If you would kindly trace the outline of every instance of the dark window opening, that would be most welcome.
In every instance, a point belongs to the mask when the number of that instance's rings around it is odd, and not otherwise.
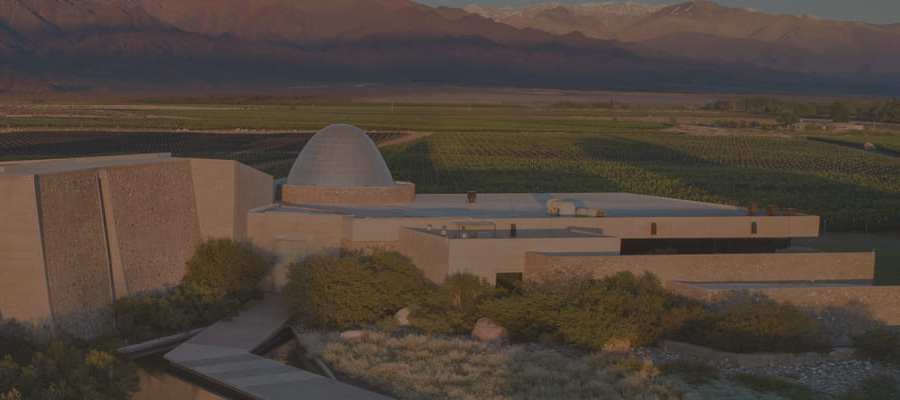
[[[496,276],[496,287],[511,290],[521,287],[523,280],[523,273],[498,273]]]
[[[762,239],[748,238],[746,239],[623,239],[621,246],[621,255],[630,255],[673,254],[707,254],[730,253],[771,253],[788,248],[791,244],[791,239]]]

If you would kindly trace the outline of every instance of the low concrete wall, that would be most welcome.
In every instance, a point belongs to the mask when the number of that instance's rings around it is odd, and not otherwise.
[[[789,253],[755,254],[667,255],[618,256],[581,254],[528,253],[525,266],[525,279],[541,279],[547,274],[566,272],[580,274],[590,274],[597,279],[625,271],[637,274],[648,272],[655,274],[664,282],[675,281],[721,282],[862,280],[873,280],[876,255],[872,252],[854,253]]]
[[[374,187],[339,187],[282,185],[281,200],[287,204],[409,204],[415,199],[415,185],[408,182],[397,182],[394,186]]]
[[[861,307],[871,315],[874,319],[891,326],[900,326],[900,286],[868,286],[864,285],[842,286],[833,286],[781,287],[777,286],[746,289],[716,289],[701,287],[695,284],[683,282],[673,282],[670,287],[676,292],[705,301],[715,301],[736,292],[747,291],[760,294],[777,301],[789,303],[815,311],[835,307],[857,310]]]

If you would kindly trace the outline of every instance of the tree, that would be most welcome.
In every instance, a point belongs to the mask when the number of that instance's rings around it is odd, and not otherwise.
[[[792,111],[787,110],[782,112],[776,117],[776,121],[780,124],[785,127],[789,127],[794,125],[798,123],[799,119],[797,115]]]
[[[837,122],[850,122],[850,110],[848,106],[844,103],[840,102],[834,102],[831,107],[830,114],[832,121]]]

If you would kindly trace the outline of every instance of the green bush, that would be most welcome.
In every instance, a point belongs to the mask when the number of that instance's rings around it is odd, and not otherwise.
[[[873,330],[854,338],[854,344],[860,354],[875,360],[900,365],[900,333],[883,328]]]
[[[371,255],[356,253],[343,254],[339,256],[315,256],[290,266],[289,281],[284,290],[293,315],[302,323],[312,328],[331,329],[346,329],[368,325],[393,314],[400,309],[420,302],[434,287],[409,259],[395,252],[377,252]]]
[[[479,307],[484,301],[496,297],[500,291],[481,278],[470,274],[456,274],[451,276],[439,287],[422,298],[420,302],[412,305],[411,310],[410,322],[413,326],[431,334],[442,334],[446,335],[465,334],[471,332],[477,320],[481,317]]]
[[[770,300],[753,297],[733,299],[699,318],[691,320],[676,337],[680,340],[725,351],[739,353],[778,352],[791,353],[827,351],[830,345],[819,323],[793,305],[780,303]]]
[[[612,340],[628,342],[635,347],[654,343],[666,334],[680,330],[685,321],[697,317],[701,312],[701,307],[696,303],[668,293],[654,275],[646,274],[639,277],[629,273],[622,273],[600,280],[580,279],[570,279],[538,285],[527,286],[517,295],[486,302],[482,308],[484,314],[507,328],[514,340],[534,341],[548,334],[570,344],[593,349],[601,349]]]
[[[7,400],[27,399],[32,400],[77,400],[88,399],[111,400],[127,400],[138,387],[138,378],[135,367],[131,364],[121,360],[109,352],[58,340],[40,340],[29,333],[23,333],[17,323],[0,321],[3,327],[0,337],[0,348],[21,347],[13,353],[5,353],[0,360],[0,399]]]
[[[188,283],[184,283],[170,291],[130,297],[118,300],[114,306],[117,329],[120,335],[131,343],[135,343],[179,333],[206,326],[237,313],[243,304],[238,298],[230,297],[215,289]]]
[[[270,269],[272,263],[253,249],[252,244],[226,239],[216,239],[203,242],[198,246],[193,255],[187,262],[187,270],[183,282],[221,292],[225,295],[238,297],[242,301],[247,301],[258,295],[260,282]]]

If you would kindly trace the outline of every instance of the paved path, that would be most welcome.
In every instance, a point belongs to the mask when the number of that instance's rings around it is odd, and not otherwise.
[[[270,296],[265,300],[257,303],[234,318],[216,323],[166,355],[166,359],[177,366],[251,398],[262,400],[300,399],[304,400],[333,399],[360,400],[380,400],[389,398],[299,369],[253,354],[253,352],[277,335],[288,319],[288,312],[282,299],[277,296]]]

